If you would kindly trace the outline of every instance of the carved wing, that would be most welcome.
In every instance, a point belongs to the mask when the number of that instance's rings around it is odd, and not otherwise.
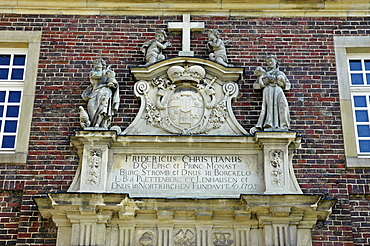
[[[145,42],[140,49],[143,54],[146,54],[148,47],[152,44],[154,40],[150,40],[150,41]]]

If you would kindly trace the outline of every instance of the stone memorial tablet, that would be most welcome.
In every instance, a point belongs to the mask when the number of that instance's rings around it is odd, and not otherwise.
[[[127,193],[135,197],[139,196],[144,197],[195,197],[202,198],[225,197],[238,197],[244,193],[262,193],[264,185],[262,173],[257,166],[257,155],[135,155],[131,154],[129,155],[116,155],[114,158],[113,169],[108,178],[108,185],[107,190],[114,193]]]

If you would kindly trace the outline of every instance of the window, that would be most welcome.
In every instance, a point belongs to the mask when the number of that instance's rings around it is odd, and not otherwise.
[[[8,32],[0,32],[0,163],[25,163],[27,158],[28,146],[33,105],[38,61],[40,48],[41,32]]]
[[[369,99],[370,93],[370,54],[364,57],[360,54],[348,54],[349,75],[349,79],[351,94],[351,99],[353,111],[353,116],[355,129],[356,141],[357,154],[360,156],[370,156],[370,103]],[[361,91],[363,92],[356,92]]]
[[[338,80],[343,131],[347,167],[370,167],[370,37],[334,37],[335,51],[337,67]]]
[[[23,90],[26,59],[26,49],[13,49],[9,50],[0,48],[0,150],[15,150],[20,114],[22,94]]]

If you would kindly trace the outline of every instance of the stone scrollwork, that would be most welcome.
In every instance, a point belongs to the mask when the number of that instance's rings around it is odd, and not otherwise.
[[[100,178],[100,169],[102,161],[101,155],[102,157],[102,151],[100,150],[94,149],[90,151],[90,156],[88,164],[88,176],[87,180],[88,184],[92,185],[96,185],[99,184]]]
[[[144,117],[149,125],[153,126],[157,126],[161,121],[160,113],[159,112],[148,96],[149,88],[149,84],[145,81],[140,81],[135,84],[135,93],[139,94],[144,96],[146,104],[146,113]]]
[[[274,150],[270,151],[270,162],[273,169],[272,170],[272,180],[275,185],[280,187],[284,185],[283,168],[283,159],[282,154],[284,153],[280,150]]]
[[[223,99],[213,108],[213,111],[210,120],[211,125],[215,128],[220,128],[221,126],[225,121],[228,116],[227,110],[227,101],[230,96],[235,92],[237,88],[235,83],[227,83],[223,85],[223,90],[225,95]]]

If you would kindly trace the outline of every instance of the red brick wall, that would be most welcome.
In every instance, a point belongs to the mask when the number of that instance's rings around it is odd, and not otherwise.
[[[355,196],[355,195],[350,198],[351,214],[352,228],[353,232],[354,242],[358,245],[369,245],[370,243],[370,199],[369,195],[364,196],[364,195]]]
[[[22,191],[18,190],[1,190],[0,193],[0,241],[7,245],[15,245],[16,239],[17,239],[19,220],[20,212],[22,197]]]
[[[33,201],[33,196],[43,196],[48,192],[66,191],[70,185],[78,163],[76,152],[69,144],[69,135],[79,128],[78,106],[86,106],[79,94],[89,85],[88,73],[92,68],[91,60],[102,57],[115,70],[120,84],[121,106],[118,116],[114,118],[113,124],[126,128],[138,112],[139,104],[133,93],[133,81],[130,76],[128,67],[141,65],[145,63],[139,47],[148,39],[152,39],[157,29],[167,29],[167,22],[180,21],[182,17],[110,16],[0,15],[0,30],[43,31],[28,160],[27,165],[0,165],[0,200],[1,204],[0,235],[0,245],[55,245],[56,230],[52,223],[41,218]],[[303,136],[302,148],[294,158],[294,166],[298,180],[305,194],[321,193],[338,200],[328,221],[318,224],[313,231],[314,245],[369,245],[369,191],[370,169],[346,169],[344,155],[338,90],[333,45],[333,35],[370,35],[370,18],[255,18],[233,17],[192,17],[192,21],[204,21],[207,29],[219,29],[222,39],[232,40],[228,47],[228,52],[232,65],[245,67],[245,74],[240,83],[240,96],[234,106],[234,113],[242,125],[249,130],[257,121],[262,100],[261,91],[253,90],[252,85],[255,79],[253,72],[256,66],[261,66],[266,54],[275,53],[280,60],[280,66],[292,83],[292,89],[286,93],[290,105],[292,129]],[[192,33],[192,48],[197,56],[207,58],[206,33]],[[167,57],[175,57],[181,48],[181,33],[170,33],[167,39],[173,45],[164,51]]]

